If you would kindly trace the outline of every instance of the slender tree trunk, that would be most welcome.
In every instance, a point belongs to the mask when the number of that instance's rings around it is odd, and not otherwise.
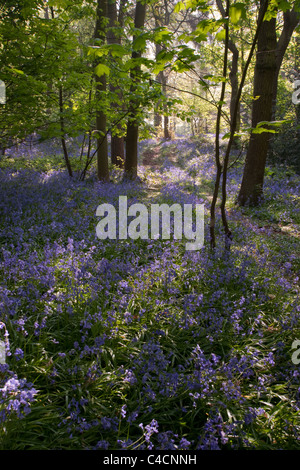
[[[137,117],[139,102],[136,96],[138,78],[141,70],[140,66],[137,66],[132,69],[130,74],[131,82],[131,99],[129,105],[129,117],[127,126],[126,143],[125,175],[133,179],[137,177],[138,143],[139,127]],[[135,12],[135,21],[134,25],[136,29],[142,29],[144,26],[146,11],[146,4],[137,0]],[[140,51],[133,51],[132,56],[133,60],[142,56]]]
[[[159,107],[155,106],[154,113],[154,126],[157,130],[158,129],[162,126],[162,117],[160,112]],[[159,12],[159,6],[157,3],[153,8],[153,13],[155,20],[155,26],[156,28],[160,26],[161,26],[161,16]],[[162,47],[161,44],[157,43],[155,45],[155,52],[156,58],[161,51],[162,51]],[[156,82],[162,83],[163,79],[163,71],[161,71],[157,74],[156,78]]]
[[[228,48],[232,54],[232,59],[229,77],[231,88],[230,109],[230,113],[231,125],[233,121],[233,116],[235,112],[235,105],[237,98],[239,86],[238,79],[238,69],[239,55],[239,51],[234,42],[233,39],[229,38],[228,43]],[[221,14],[225,19],[226,15],[225,9],[223,5],[222,0],[217,0],[216,3]],[[236,132],[239,132],[240,126],[240,104],[239,102],[236,117]],[[238,139],[235,138],[233,144],[235,147],[238,143]]]
[[[169,117],[170,116],[166,115],[164,117],[164,139],[169,140],[171,139],[171,136],[169,126]]]
[[[109,180],[108,150],[107,129],[107,122],[106,115],[105,111],[98,109],[96,113],[96,129],[98,134],[97,143],[98,147],[97,154],[97,175],[99,180]],[[106,91],[106,78],[104,74],[100,77],[96,77],[96,93],[98,98],[98,102],[100,102],[103,95]]]
[[[125,156],[125,152],[124,137],[115,136],[111,136],[111,160],[112,164],[116,165],[117,167],[122,169],[124,166]]]
[[[44,9],[44,18],[48,20],[49,18],[49,10],[48,6],[45,6]]]
[[[168,6],[168,2],[165,0],[164,1],[162,6],[159,2],[154,5],[153,9],[153,13],[155,20],[155,27],[168,26],[170,21],[170,16]],[[169,116],[164,112],[162,117],[158,110],[155,110],[154,119],[154,126],[158,128],[163,126],[163,134],[165,139],[170,139],[169,120]],[[156,77],[156,81],[161,84],[163,95],[166,96],[167,94],[167,76],[163,69]],[[156,56],[161,52],[163,48],[160,44],[156,44]]]
[[[155,105],[154,114],[154,127],[157,129],[161,127],[162,123],[162,117],[159,109]],[[158,73],[156,77],[156,81],[161,84],[162,82],[162,77],[163,73],[162,71]],[[156,44],[156,57],[158,54],[162,49],[160,44]]]
[[[169,122],[169,116],[166,114],[161,115],[160,111],[157,109],[155,109],[154,118],[154,125],[156,128],[163,127],[163,132],[165,140],[166,139],[170,139]],[[163,70],[156,76],[156,81],[161,84],[161,89],[164,96],[166,96],[167,92],[167,77]]]
[[[157,129],[155,130],[159,129],[162,124],[162,118],[160,114],[157,110],[158,109],[155,109],[154,114],[154,127]],[[156,77],[157,82],[158,81],[158,77]]]
[[[164,139],[169,140],[171,137],[169,127],[169,117],[167,113],[167,111],[165,108],[164,121]],[[162,77],[162,88],[164,96],[166,96],[167,92],[167,78],[165,74],[163,72]]]
[[[222,111],[222,105],[224,98],[225,94],[226,84],[225,80],[227,76],[228,66],[228,53],[229,31],[229,27],[227,22],[225,25],[225,44],[223,66],[223,71],[222,75],[225,81],[222,81],[220,99],[217,111],[216,127],[215,146],[215,152],[216,174],[214,190],[211,204],[210,209],[210,245],[213,250],[216,246],[215,233],[215,227],[216,215],[215,211],[218,197],[220,184],[223,167],[221,162],[220,147],[219,136],[220,138],[220,130]],[[229,14],[230,0],[226,0],[226,18]]]
[[[64,155],[65,161],[69,176],[73,178],[73,173],[70,161],[69,159],[67,147],[65,139],[65,126],[63,104],[63,92],[62,85],[60,85],[59,90],[59,99],[60,119],[61,140]]]
[[[123,136],[114,135],[111,131],[111,162],[120,168],[123,168],[124,164],[125,157],[124,140]],[[118,24],[118,20],[117,5],[116,0],[108,0],[108,9],[109,27],[107,41],[110,44],[121,44],[121,38],[116,36],[114,29]],[[117,91],[117,87],[110,83],[110,91],[117,94],[119,104],[121,101],[121,93]],[[117,102],[110,105],[118,111],[119,105]],[[120,4],[120,18],[122,18],[121,10],[122,6]],[[117,130],[120,130],[121,126],[119,125]]]
[[[254,100],[252,106],[252,128],[256,127],[259,122],[264,121],[270,121],[272,116],[273,85],[276,73],[276,19],[273,18],[269,21],[264,21],[258,36],[258,40],[256,60],[254,75]],[[265,132],[260,134],[252,133],[250,138],[241,186],[238,196],[238,204],[243,205],[248,204],[257,205],[263,196],[263,188],[264,176],[269,140],[269,133]],[[266,0],[261,0],[260,13]]]
[[[108,181],[109,179],[108,151],[107,130],[107,121],[105,107],[100,108],[101,102],[105,96],[107,87],[106,79],[106,75],[104,74],[99,77],[98,75],[95,76],[97,101],[96,122],[96,129],[98,134],[97,165],[97,175],[99,180]],[[97,0],[97,15],[95,33],[95,37],[105,41],[105,20],[107,17],[107,0]]]
[[[231,39],[228,45],[229,49],[232,53],[232,59],[231,68],[229,76],[231,87],[230,113],[231,124],[233,122],[233,118],[235,110],[236,101],[237,99],[239,86],[238,79],[238,70],[239,52],[236,46]],[[236,120],[236,132],[239,132],[240,128],[240,102],[238,105]],[[235,138],[233,143],[236,147],[238,145],[239,139]]]
[[[249,66],[251,62],[261,29],[262,29],[264,16],[267,10],[269,4],[269,0],[266,0],[261,6],[259,18],[256,30],[248,56],[247,60],[243,67],[240,83],[238,89],[231,121],[230,126],[230,136],[227,145],[223,163],[223,166],[220,160],[219,137],[221,112],[223,99],[221,99],[218,109],[216,129],[216,150],[215,154],[217,170],[213,199],[211,205],[210,236],[211,234],[211,247],[215,248],[215,207],[218,196],[218,192],[220,183],[221,175],[223,176],[222,181],[222,189],[221,212],[222,220],[225,236],[225,246],[226,250],[230,249],[232,238],[232,234],[228,224],[226,212],[227,186],[227,173],[230,154],[234,139],[234,135],[236,130],[237,119],[241,96]],[[225,48],[224,57],[223,76],[226,77],[228,48],[229,44],[228,26],[225,26],[226,35],[225,36]],[[225,16],[228,16],[230,7],[229,0],[226,0],[226,8],[227,12]],[[222,84],[222,93],[221,98],[224,98],[225,86],[225,81]]]

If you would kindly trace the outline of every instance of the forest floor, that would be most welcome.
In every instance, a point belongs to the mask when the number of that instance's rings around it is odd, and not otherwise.
[[[149,168],[154,171],[153,178],[147,178],[147,190],[159,192],[162,188],[163,182],[159,177],[159,173],[156,169],[166,166],[180,167],[180,156],[178,152],[176,141],[166,141],[157,141],[148,146],[142,151],[141,162],[144,167]],[[292,237],[300,238],[299,226],[292,223],[289,223],[285,220],[273,220],[272,217],[268,220],[267,215],[265,220],[255,219],[255,212],[241,210],[237,213],[232,203],[227,214],[236,221],[243,219],[243,224],[247,226],[251,229],[255,224],[256,230],[260,230],[261,234],[267,237],[272,234],[276,237],[278,233],[278,242],[280,245],[280,235],[288,235]],[[212,192],[208,189],[205,195],[206,199],[210,201],[212,198]],[[209,152],[213,156],[214,148],[212,141]],[[271,170],[267,170],[272,178],[276,174]],[[233,153],[234,158],[239,153],[239,149]],[[164,146],[169,149],[167,152],[163,150]],[[296,208],[297,211],[298,202],[297,200]],[[179,143],[183,140],[179,138]]]
[[[111,183],[99,183],[92,172],[84,183],[68,179],[59,156],[10,154],[0,162],[0,334],[6,333],[6,361],[0,365],[0,448],[8,450],[39,449],[110,449],[203,450],[226,449],[300,449],[300,314],[299,295],[300,247],[300,177],[289,168],[267,166],[263,203],[255,208],[239,208],[235,203],[243,168],[243,156],[233,152],[228,180],[228,220],[234,236],[230,252],[224,251],[221,219],[217,211],[217,246],[213,253],[209,246],[208,233],[209,211],[215,172],[212,141],[203,137],[198,139],[178,138],[172,141],[144,141],[140,151],[139,181],[123,181],[120,170],[111,168]],[[185,240],[108,240],[99,240],[96,235],[96,207],[107,202],[117,206],[120,195],[126,195],[129,203],[205,204],[205,244],[200,251],[185,250]]]

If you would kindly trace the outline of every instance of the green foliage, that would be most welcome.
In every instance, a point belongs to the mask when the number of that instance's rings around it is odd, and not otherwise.
[[[271,146],[268,158],[271,163],[278,165],[283,164],[292,167],[300,175],[300,162],[299,158],[300,152],[300,128],[298,123],[295,121],[291,124],[285,124],[278,134],[272,139]]]
[[[70,119],[66,121],[66,132],[79,126],[73,125],[77,114],[79,118],[78,107],[74,102],[83,95],[83,87],[87,84],[85,79],[90,75],[89,70],[81,70],[87,68],[87,63],[77,53],[78,42],[75,34],[70,29],[66,29],[64,21],[57,17],[46,21],[40,17],[32,15],[27,23],[22,24],[13,30],[9,26],[9,21],[2,22],[0,26],[0,34],[5,47],[0,50],[0,61],[2,72],[2,78],[7,85],[7,103],[1,111],[1,133],[0,137],[2,147],[6,147],[12,139],[20,140],[35,131],[50,137],[57,136],[59,132],[59,109],[58,89],[62,87],[69,104],[65,103],[66,113]],[[84,123],[80,117],[80,127]]]
[[[228,18],[223,18],[216,5],[206,1],[184,0],[169,5],[167,18],[162,4],[153,3],[154,11],[160,12],[156,19],[149,12],[146,27],[141,30],[135,30],[132,12],[133,5],[126,5],[124,21],[108,29],[108,19],[104,25],[118,40],[108,44],[102,39],[92,39],[95,23],[95,1],[49,0],[46,5],[40,0],[21,0],[14,2],[8,0],[2,3],[0,10],[0,34],[2,46],[0,52],[1,79],[7,84],[7,103],[0,111],[0,145],[4,149],[14,141],[22,141],[26,136],[36,131],[45,139],[53,137],[62,138],[63,134],[72,137],[90,133],[95,138],[95,111],[101,109],[106,116],[108,133],[124,136],[126,132],[128,106],[130,101],[130,73],[135,73],[138,68],[136,97],[139,102],[138,121],[141,127],[141,135],[147,135],[151,126],[148,119],[154,108],[162,115],[177,117],[192,122],[211,123],[209,130],[213,130],[216,108],[220,103],[218,95],[220,84],[226,81],[226,95],[223,102],[222,129],[228,137],[230,89],[230,79],[221,76],[225,34],[225,25],[229,25],[230,37],[240,52],[240,62],[238,66],[238,80],[248,52],[256,22],[257,5],[250,1],[231,3]],[[241,135],[247,135],[250,129],[249,120],[252,95],[252,71],[251,68],[242,97],[243,106]],[[270,17],[291,7],[293,2],[271,0],[269,12]],[[107,89],[99,101],[95,93],[94,75],[106,77]],[[160,73],[177,82],[174,88],[153,83]],[[255,132],[274,132],[274,127],[264,126],[260,123]],[[59,110],[59,91],[62,87],[63,109]],[[49,19],[44,14],[44,9],[47,5]],[[232,56],[229,52],[229,73]],[[64,122],[64,132],[61,128],[61,117]],[[142,57],[134,57],[135,53],[142,53]],[[286,116],[279,116],[278,120],[284,120]]]
[[[101,77],[103,75],[109,75],[110,73],[110,69],[107,65],[103,64],[98,64],[95,69],[95,72],[98,77]]]

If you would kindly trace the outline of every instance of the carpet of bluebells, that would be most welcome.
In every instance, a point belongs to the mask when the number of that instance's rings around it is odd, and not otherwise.
[[[110,183],[99,183],[91,173],[85,181],[70,180],[63,168],[47,169],[41,159],[23,165],[25,158],[9,155],[3,159],[0,171],[0,337],[6,345],[6,362],[0,365],[0,449],[18,450],[37,449],[155,449],[159,450],[300,449],[300,365],[293,358],[293,343],[300,338],[299,270],[300,178],[290,169],[267,169],[264,202],[257,208],[237,208],[234,203],[241,178],[242,164],[236,163],[230,170],[228,185],[228,217],[234,236],[230,252],[224,250],[221,226],[217,219],[217,248],[211,251],[208,238],[209,207],[215,172],[212,149],[209,143],[178,139],[170,142],[147,142],[148,149],[159,147],[160,163],[156,166],[140,165],[138,182],[123,181],[120,170],[114,169]],[[128,196],[128,205],[137,203],[205,203],[205,245],[200,251],[186,251],[184,240],[99,240],[96,235],[96,208],[100,203],[109,202],[117,207],[119,195]]]

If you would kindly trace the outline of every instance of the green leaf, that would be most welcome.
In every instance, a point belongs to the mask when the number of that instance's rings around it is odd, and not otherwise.
[[[144,33],[145,34],[141,34],[135,38],[133,42],[133,46],[132,46],[134,51],[139,51],[144,50],[146,46],[146,42],[148,38],[148,34]]]
[[[157,54],[156,59],[157,62],[165,63],[171,61],[172,61],[173,58],[175,54],[176,53],[172,51],[162,50]]]
[[[109,75],[110,71],[109,67],[104,64],[98,64],[95,69],[95,74],[100,77],[100,76],[105,75]]]
[[[223,29],[221,31],[216,34],[216,39],[220,41],[224,41],[226,36],[226,31],[227,30]]]
[[[217,84],[223,82],[227,82],[228,80],[228,79],[222,76],[212,75],[206,75],[202,77],[205,79],[207,79]]]
[[[292,9],[292,7],[291,2],[290,2],[286,0],[279,0],[279,1],[277,0],[278,6],[278,8],[284,12],[286,12],[288,10]],[[299,8],[298,6],[298,10],[299,12]]]
[[[97,46],[90,46],[88,50],[88,55],[92,55],[95,57],[102,57],[111,54],[112,57],[122,57],[127,54],[128,54],[128,50],[123,46],[119,44],[103,44],[105,45]]]
[[[202,56],[196,55],[194,50],[185,46],[181,48],[177,55],[178,60],[183,60],[187,63],[193,62],[194,61],[200,58]]]
[[[264,132],[271,133],[278,133],[280,129],[281,126],[285,124],[290,124],[293,122],[290,120],[282,120],[278,121],[263,121],[259,122],[255,128],[251,130],[255,134],[260,134]],[[264,127],[267,126],[269,127]],[[278,129],[273,129],[276,128]]]
[[[108,54],[108,50],[104,47],[106,46],[99,46],[101,47],[95,46],[90,46],[88,49],[88,55],[92,55],[95,57],[100,57],[107,56]]]
[[[257,127],[253,129],[252,128],[252,133],[254,134],[271,133],[276,133],[277,131],[273,129],[270,129],[261,127]]]
[[[152,72],[154,73],[152,74],[158,75],[159,73],[165,69],[165,64],[161,63],[157,63],[153,68]]]
[[[173,39],[174,34],[165,27],[161,27],[163,28],[156,28],[154,31],[154,33],[153,38],[156,43],[167,42]]]
[[[235,25],[239,22],[242,17],[242,19],[246,18],[246,12],[245,5],[242,3],[236,3],[233,5],[231,5],[229,15],[231,22]]]
[[[209,11],[210,6],[208,2],[204,1],[194,0],[186,0],[186,7],[187,9],[191,9],[193,11],[197,10],[200,11],[205,12]]]
[[[128,54],[128,52],[124,46],[120,44],[109,44],[107,48],[112,56],[113,57],[122,57],[127,54]]]
[[[54,7],[65,8],[69,5],[70,2],[67,0],[48,0],[48,4],[50,7]]]
[[[184,2],[183,1],[179,1],[178,4],[177,2],[174,8],[174,13],[177,13],[184,9],[186,9],[186,6]]]
[[[124,70],[126,71],[133,70],[137,68],[139,68],[143,65],[148,68],[154,67],[153,66],[154,62],[151,60],[144,57],[139,57],[135,58],[132,58],[127,61],[124,65]]]
[[[154,66],[152,72],[156,75],[161,71],[165,69],[166,65],[166,64],[171,63],[174,57],[175,53],[173,51],[169,51],[163,50],[159,52],[156,57],[156,62]]]
[[[212,19],[205,19],[200,21],[197,26],[195,30],[195,34],[199,34],[203,33],[207,34],[208,33],[213,33],[217,31],[220,27],[221,26],[228,21],[226,18],[216,20]]]
[[[20,75],[24,75],[24,72],[21,70],[17,69],[13,67],[11,67],[11,70],[16,73]]]

